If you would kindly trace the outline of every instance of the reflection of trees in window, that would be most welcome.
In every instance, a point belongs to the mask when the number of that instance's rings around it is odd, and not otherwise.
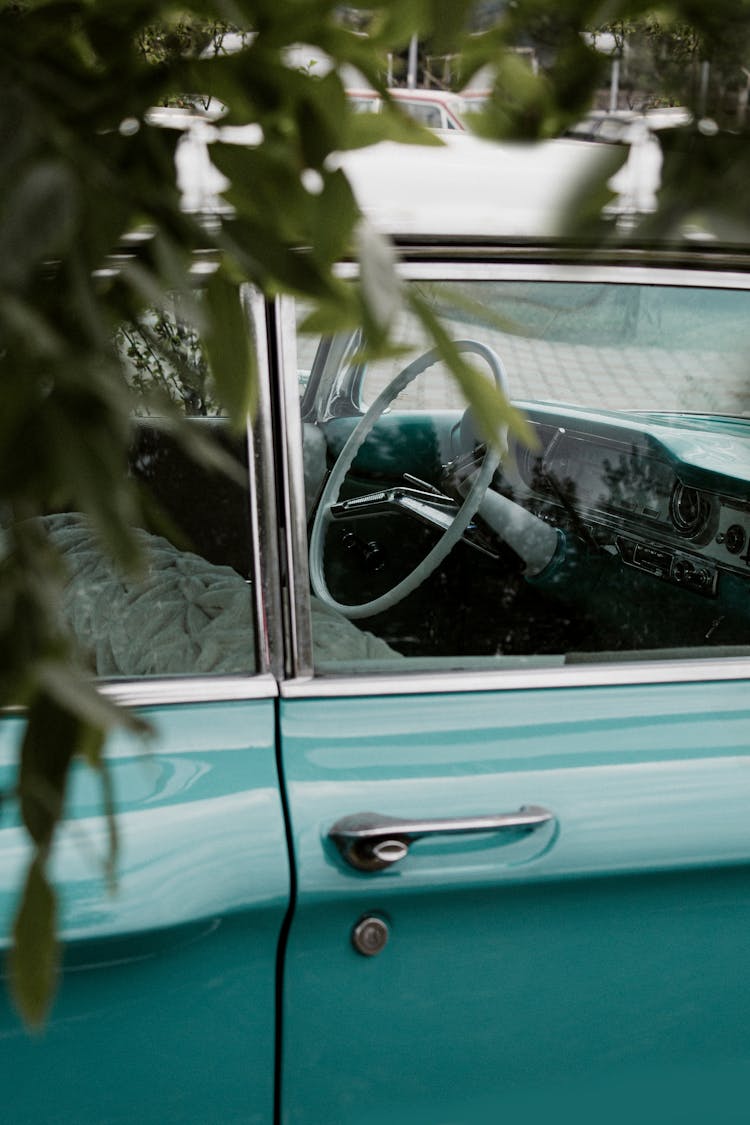
[[[188,416],[206,416],[220,414],[220,407],[214,397],[208,365],[195,327],[183,318],[163,310],[151,310],[139,324],[126,324],[119,327],[114,340],[125,361],[127,377],[137,399],[135,414],[142,415],[156,414],[166,398]]]
[[[645,347],[677,352],[698,348],[703,351],[736,352],[748,344],[748,292],[739,290],[713,290],[675,286],[617,284],[608,282],[498,281],[419,283],[420,293],[441,317],[455,324],[495,330],[529,339],[591,347]]]
[[[556,443],[554,436],[544,454],[533,457],[529,483],[532,490],[539,496],[547,497],[563,508],[567,518],[567,527],[589,546],[593,545],[589,531],[583,523],[579,514],[580,502],[577,483],[571,476],[562,477],[553,470],[553,460],[549,455],[554,449]]]
[[[661,505],[668,493],[665,483],[659,479],[656,464],[650,456],[634,444],[628,454],[621,453],[616,463],[606,459],[602,463],[602,482],[607,490],[599,499],[598,503],[605,507],[635,512],[639,514],[658,516],[661,510]]]

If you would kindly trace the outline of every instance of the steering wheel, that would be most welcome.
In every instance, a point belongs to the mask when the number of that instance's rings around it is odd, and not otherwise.
[[[402,370],[381,392],[357,424],[347,440],[325,485],[314,520],[309,549],[309,569],[313,591],[322,602],[350,619],[369,617],[389,609],[415,590],[438,567],[461,538],[475,515],[500,462],[500,453],[493,447],[488,447],[482,464],[466,497],[436,543],[421,562],[403,579],[383,594],[365,603],[350,605],[337,602],[328,590],[324,570],[324,549],[327,532],[334,518],[332,511],[337,502],[341,488],[360,448],[382,414],[400,393],[420,374],[436,363],[441,357],[440,350],[434,348],[425,352]],[[459,351],[480,356],[488,364],[497,388],[508,397],[508,381],[502,361],[494,350],[478,341],[467,339],[454,342]]]

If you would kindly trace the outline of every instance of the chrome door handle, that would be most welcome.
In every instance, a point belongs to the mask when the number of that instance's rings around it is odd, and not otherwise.
[[[505,831],[529,832],[554,820],[554,814],[541,806],[521,806],[517,812],[475,817],[416,820],[400,819],[369,812],[358,813],[341,818],[330,829],[328,836],[336,845],[346,862],[360,871],[372,872],[386,868],[405,858],[412,842],[426,836],[437,835],[470,834]]]

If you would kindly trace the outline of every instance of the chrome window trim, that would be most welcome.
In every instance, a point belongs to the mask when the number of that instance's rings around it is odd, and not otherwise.
[[[250,701],[266,699],[273,700],[279,696],[279,683],[274,675],[267,673],[263,674],[208,676],[204,675],[196,676],[185,675],[161,678],[136,678],[119,681],[98,681],[94,685],[99,692],[118,705],[126,708]],[[28,708],[19,704],[0,708],[0,717],[25,716]]]
[[[393,674],[310,678],[288,679],[279,686],[281,699],[348,698],[368,696],[431,694],[456,694],[570,688],[626,686],[643,686],[676,683],[718,682],[750,679],[750,659],[728,657],[719,659],[702,659],[678,661],[631,662],[567,666],[544,669],[495,670],[484,672],[458,670],[447,672],[405,674],[397,676]]]
[[[744,274],[750,273],[750,253],[744,249],[705,243],[700,245],[685,243],[662,246],[627,244],[584,247],[561,241],[555,244],[548,242],[492,239],[402,236],[395,235],[393,242],[402,260],[428,262],[455,260],[476,263],[493,264],[513,262],[534,263],[538,265],[555,264],[570,264],[612,266],[620,269],[646,267],[685,269],[689,271],[736,270]]]
[[[127,707],[149,707],[153,706],[276,699],[279,693],[278,682],[272,674],[241,676],[186,676],[156,679],[133,679],[125,681],[105,681],[96,685],[99,691],[119,705]]]
[[[278,537],[279,515],[277,508],[274,461],[273,415],[271,397],[271,359],[269,346],[267,307],[263,295],[252,286],[246,284],[241,292],[252,343],[255,347],[258,367],[257,409],[255,419],[247,428],[249,480],[251,514],[254,600],[257,671],[260,675],[270,672],[278,679],[284,672],[283,605],[280,583],[281,574]]]
[[[276,338],[281,368],[281,459],[284,500],[288,517],[286,521],[287,585],[291,634],[291,672],[295,677],[313,675],[313,654],[306,512],[305,504],[302,430],[297,369],[297,342],[295,302],[291,297],[276,298]],[[299,434],[298,441],[289,440],[289,434]]]
[[[634,285],[649,284],[714,289],[750,289],[750,274],[738,271],[720,270],[713,272],[654,264],[618,266],[582,263],[516,262],[493,262],[462,259],[451,261],[401,261],[398,265],[399,274],[406,280],[443,280],[447,281],[468,280],[487,281],[491,280],[542,281],[624,284]],[[358,265],[353,262],[344,262],[338,267],[337,274],[345,280],[358,277]]]

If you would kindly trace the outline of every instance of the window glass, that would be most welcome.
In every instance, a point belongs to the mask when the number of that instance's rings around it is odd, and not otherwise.
[[[505,667],[750,652],[750,294],[738,288],[593,282],[483,281],[415,283],[481,377],[504,384],[528,430],[499,436],[503,450],[498,466],[487,465],[483,434],[456,381],[442,361],[413,363],[431,347],[414,315],[404,313],[397,328],[402,354],[365,363],[356,333],[320,343],[302,401],[314,613],[346,624],[347,646],[315,646],[319,671],[350,671],[355,668]],[[363,639],[352,644],[352,625]]]
[[[399,102],[404,111],[424,126],[433,129],[441,129],[443,126],[443,117],[440,107],[419,101],[414,102],[399,98]]]
[[[357,113],[375,113],[380,112],[381,104],[380,98],[376,96],[359,95],[349,92],[347,95],[352,112]]]
[[[216,416],[222,411],[213,386],[208,366],[190,308],[183,307],[185,301],[175,300],[171,309],[152,309],[147,311],[139,324],[122,324],[115,334],[115,344],[124,363],[129,383],[136,395],[135,414],[141,416],[160,415],[168,402],[187,416]]]
[[[248,673],[256,669],[251,574],[251,533],[246,440],[230,433],[215,393],[197,334],[178,306],[168,313],[151,311],[140,325],[123,325],[115,337],[137,397],[127,472],[139,483],[144,500],[142,525],[134,531],[143,554],[139,574],[123,574],[106,555],[85,519],[78,512],[53,512],[42,520],[46,534],[62,556],[66,572],[61,611],[77,642],[82,660],[91,673],[105,678]],[[183,415],[184,428],[175,427],[176,414]]]

